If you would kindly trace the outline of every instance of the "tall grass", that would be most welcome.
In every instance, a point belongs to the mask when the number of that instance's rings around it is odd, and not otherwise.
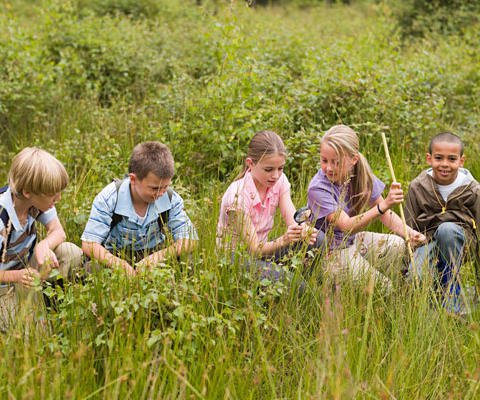
[[[307,271],[300,256],[292,258],[292,273],[285,282],[260,281],[215,247],[215,229],[221,196],[240,165],[248,141],[254,131],[271,127],[281,134],[291,152],[286,170],[297,206],[305,204],[307,182],[316,173],[319,134],[336,122],[352,124],[361,134],[362,149],[378,176],[389,182],[379,132],[386,130],[397,175],[405,185],[422,169],[427,136],[448,127],[464,136],[469,169],[477,173],[480,167],[474,156],[478,148],[478,59],[474,41],[479,29],[471,27],[462,38],[434,36],[417,43],[400,42],[388,6],[363,3],[350,7],[285,8],[247,9],[242,2],[204,2],[201,8],[193,2],[70,2],[17,0],[1,6],[0,127],[0,178],[5,181],[11,156],[23,146],[35,144],[53,152],[65,163],[72,179],[57,210],[71,240],[78,243],[94,196],[105,184],[124,173],[132,146],[142,140],[155,139],[170,144],[176,160],[175,189],[181,194],[200,236],[200,244],[191,257],[168,261],[147,275],[129,279],[108,269],[87,277],[85,282],[44,290],[48,296],[57,297],[57,308],[44,314],[45,322],[37,325],[21,313],[10,332],[0,335],[0,392],[6,398],[160,398],[164,399],[385,398],[479,398],[479,338],[478,311],[463,319],[450,316],[439,307],[427,284],[415,290],[406,282],[399,282],[389,295],[367,282],[333,281],[323,274],[324,259]]]

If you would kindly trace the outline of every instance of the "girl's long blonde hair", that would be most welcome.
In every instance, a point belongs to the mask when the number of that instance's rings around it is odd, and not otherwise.
[[[351,128],[345,125],[335,125],[328,130],[321,139],[321,144],[328,144],[336,153],[339,159],[339,165],[343,165],[345,157],[352,158],[356,156],[359,158],[353,168],[349,183],[351,204],[350,205],[350,216],[361,214],[365,207],[369,205],[373,187],[373,173],[366,158],[359,152],[359,139],[355,131]]]
[[[287,152],[283,142],[279,135],[272,131],[265,130],[256,133],[251,139],[246,157],[251,159],[255,163],[259,162],[264,157],[275,155],[287,156]],[[249,168],[245,163],[243,171],[234,180],[238,180],[244,177]]]

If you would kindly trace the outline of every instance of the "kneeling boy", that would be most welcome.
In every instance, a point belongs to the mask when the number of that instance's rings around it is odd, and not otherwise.
[[[415,252],[414,262],[416,271],[411,271],[418,275],[425,264],[433,267],[439,284],[443,292],[442,302],[445,308],[451,312],[458,313],[462,311],[462,304],[458,274],[466,248],[478,252],[477,226],[480,220],[480,185],[467,170],[463,168],[465,157],[463,153],[464,147],[463,143],[459,137],[449,132],[445,132],[437,135],[431,139],[426,159],[431,168],[424,171],[415,179],[410,184],[406,201],[406,214],[407,224],[424,233],[428,239],[428,244],[420,247]]]
[[[128,176],[123,181],[110,183],[94,199],[90,216],[82,236],[82,248],[86,255],[103,265],[121,268],[130,276],[136,273],[134,267],[141,268],[155,266],[169,256],[178,256],[182,253],[191,251],[198,239],[196,231],[183,208],[183,200],[177,193],[169,188],[174,172],[174,161],[168,146],[152,141],[139,144],[133,150],[129,163]],[[170,244],[168,239],[170,234],[173,240]]]
[[[13,158],[8,177],[9,186],[2,188],[0,196],[0,322],[3,328],[8,326],[18,306],[18,293],[21,287],[30,288],[48,277],[51,268],[58,268],[61,275],[66,279],[71,277],[74,269],[80,267],[82,259],[82,250],[73,244],[65,242],[65,232],[57,216],[55,205],[61,198],[61,191],[67,186],[68,176],[64,166],[52,154],[37,148],[25,148]],[[36,221],[46,226],[46,237],[37,243]]]

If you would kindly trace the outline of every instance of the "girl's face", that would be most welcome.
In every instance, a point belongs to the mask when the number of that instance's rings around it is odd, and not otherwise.
[[[285,157],[282,155],[275,154],[277,155],[266,156],[256,163],[255,164],[251,158],[246,158],[246,163],[250,171],[258,190],[265,190],[274,186],[275,184],[282,175],[285,163]]]
[[[358,160],[358,156],[351,157],[345,156],[341,163],[339,157],[333,148],[327,143],[322,143],[320,148],[321,168],[324,173],[331,182],[336,183],[344,183],[349,177],[354,166]]]

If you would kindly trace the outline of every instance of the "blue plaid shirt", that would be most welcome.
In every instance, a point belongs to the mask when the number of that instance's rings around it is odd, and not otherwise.
[[[138,216],[135,212],[130,193],[130,179],[126,178],[121,184],[117,192],[115,181],[108,185],[95,197],[87,224],[81,238],[82,241],[99,243],[109,251],[116,249],[131,248],[138,251],[157,248],[165,242],[166,237],[163,231],[159,228],[158,219],[162,212],[169,210],[169,216],[166,226],[174,241],[181,239],[187,239],[198,240],[198,235],[191,221],[183,209],[183,199],[173,190],[171,201],[167,192],[149,205],[144,218]],[[120,222],[110,230],[113,213],[123,216]]]

